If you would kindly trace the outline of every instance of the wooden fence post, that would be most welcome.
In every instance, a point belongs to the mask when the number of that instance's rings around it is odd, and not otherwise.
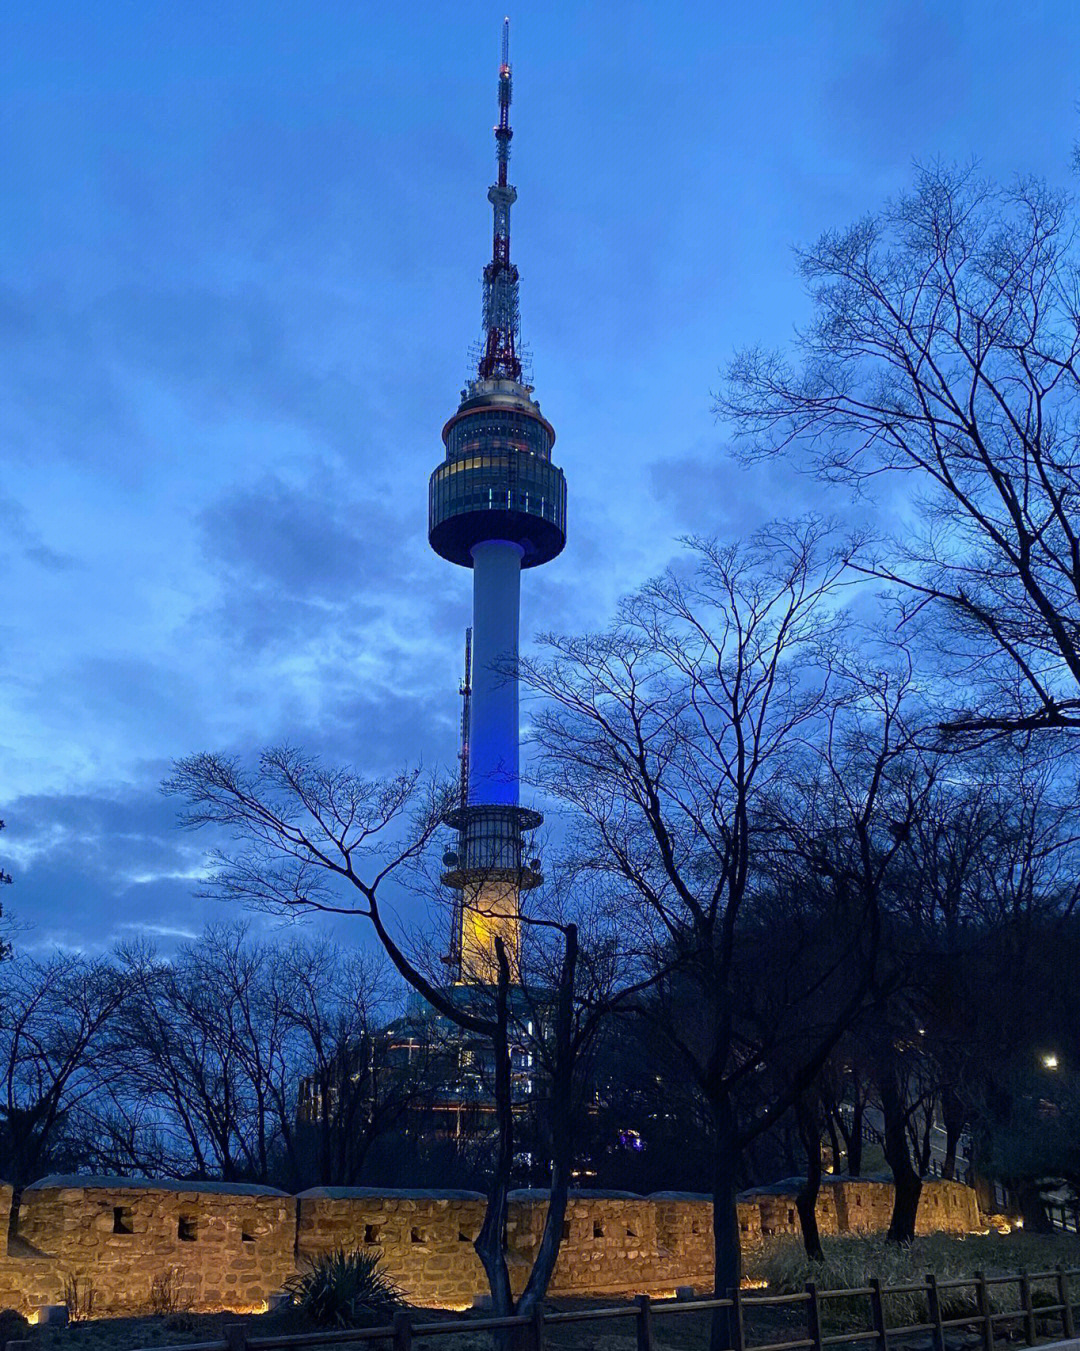
[[[636,1324],[637,1340],[637,1351],[653,1351],[653,1338],[651,1304],[651,1300],[648,1294],[638,1295],[635,1301],[637,1308]]]
[[[822,1351],[820,1308],[817,1284],[813,1281],[806,1284],[806,1291],[809,1296],[807,1308],[808,1336],[813,1341],[814,1351]]]
[[[395,1313],[393,1321],[393,1351],[411,1351],[412,1335],[412,1318],[411,1311],[407,1309],[400,1309]]]
[[[225,1325],[224,1329],[229,1351],[245,1351],[247,1338],[245,1324],[238,1322],[232,1322]]]
[[[731,1331],[732,1351],[745,1351],[745,1341],[744,1312],[740,1286],[736,1286],[731,1293],[732,1302],[731,1319]]]
[[[1030,1280],[1026,1270],[1021,1272],[1019,1280],[1021,1303],[1024,1319],[1024,1332],[1026,1344],[1030,1346],[1034,1345],[1036,1340],[1035,1321]]]
[[[531,1315],[532,1333],[532,1351],[543,1351],[544,1339],[544,1317],[542,1308],[538,1302],[533,1308]]]
[[[991,1302],[984,1272],[978,1270],[975,1275],[977,1287],[977,1300],[980,1317],[983,1343],[983,1351],[994,1351],[994,1323]]]
[[[1071,1298],[1071,1292],[1068,1275],[1063,1264],[1059,1263],[1056,1268],[1056,1277],[1059,1302],[1062,1306],[1062,1330],[1064,1339],[1072,1339],[1075,1335],[1075,1328]]]
[[[932,1325],[931,1334],[934,1351],[945,1351],[940,1297],[937,1285],[936,1274],[928,1273],[926,1278],[928,1313],[929,1319]]]
[[[872,1326],[878,1337],[881,1351],[887,1351],[887,1328],[885,1320],[882,1286],[880,1278],[875,1277],[870,1279],[871,1297],[871,1316]]]

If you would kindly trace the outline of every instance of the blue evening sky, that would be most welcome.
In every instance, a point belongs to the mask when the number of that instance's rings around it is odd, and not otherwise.
[[[222,910],[190,898],[203,843],[178,831],[157,785],[174,757],[202,749],[246,751],[285,739],[373,771],[453,761],[469,578],[426,548],[426,486],[479,333],[480,272],[489,250],[499,8],[485,4],[250,0],[9,0],[0,19],[0,751],[0,855],[17,879],[4,901],[26,926],[22,946],[101,948],[142,933],[168,946]],[[600,626],[619,594],[662,566],[686,531],[731,535],[823,499],[819,488],[778,465],[750,474],[731,465],[709,403],[731,349],[744,342],[784,343],[806,311],[790,248],[875,207],[910,181],[913,159],[977,157],[994,176],[1032,170],[1067,185],[1080,85],[1080,23],[1071,0],[575,4],[528,2],[512,9],[514,256],[522,271],[523,330],[570,493],[570,543],[559,561],[526,577],[522,631]]]

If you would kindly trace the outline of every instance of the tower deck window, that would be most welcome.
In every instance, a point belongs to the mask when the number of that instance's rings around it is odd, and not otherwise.
[[[198,1226],[197,1218],[190,1216],[180,1216],[178,1222],[178,1240],[186,1242],[193,1242],[197,1240]]]
[[[134,1233],[132,1210],[128,1207],[113,1207],[113,1234],[130,1235]]]

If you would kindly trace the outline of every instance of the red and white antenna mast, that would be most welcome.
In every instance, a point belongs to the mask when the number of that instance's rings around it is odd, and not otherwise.
[[[484,346],[477,373],[481,379],[503,378],[521,383],[522,365],[517,352],[520,323],[518,293],[519,270],[510,262],[510,209],[516,199],[516,189],[508,184],[508,163],[512,133],[509,116],[512,93],[512,77],[509,59],[509,18],[505,18],[502,32],[501,55],[498,84],[499,121],[494,130],[496,141],[498,177],[488,194],[494,213],[493,260],[484,268],[483,300]]]

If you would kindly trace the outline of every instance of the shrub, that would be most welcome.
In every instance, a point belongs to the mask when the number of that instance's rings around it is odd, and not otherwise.
[[[315,1326],[349,1328],[389,1324],[397,1310],[405,1306],[403,1293],[386,1273],[377,1254],[361,1251],[350,1251],[340,1248],[314,1260],[308,1270],[292,1278],[285,1286],[297,1311]]]
[[[93,1314],[96,1292],[92,1279],[87,1276],[80,1276],[75,1273],[70,1273],[65,1277],[64,1292],[64,1302],[67,1310],[69,1322],[73,1323],[90,1319]]]
[[[150,1288],[149,1301],[150,1312],[156,1316],[170,1315],[189,1309],[192,1302],[191,1291],[185,1287],[183,1269],[177,1266],[166,1269],[152,1279]]]
[[[13,1308],[5,1308],[0,1311],[0,1351],[5,1347],[8,1341],[24,1340],[29,1334],[30,1324],[24,1316]]]
[[[199,1326],[199,1320],[197,1315],[189,1311],[181,1311],[168,1315],[165,1319],[164,1326],[168,1331],[189,1334],[195,1331]]]

